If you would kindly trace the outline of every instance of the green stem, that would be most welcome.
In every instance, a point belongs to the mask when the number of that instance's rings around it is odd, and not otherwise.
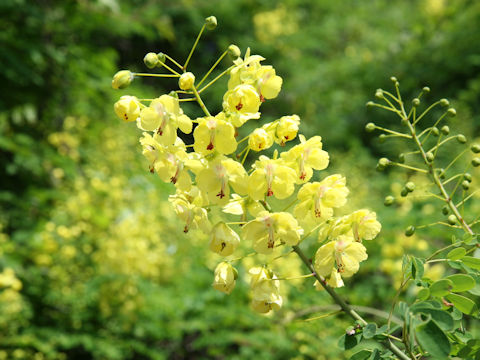
[[[211,81],[201,89],[200,88],[199,93],[201,93],[209,87],[224,75],[228,73],[231,69],[235,67],[236,66],[231,66],[225,70]]]
[[[197,87],[200,87],[202,83],[206,80],[211,73],[216,67],[219,63],[228,53],[228,51],[225,51],[213,65],[205,75],[202,79],[197,85]]]
[[[196,99],[201,108],[205,114],[209,117],[211,116],[210,112],[209,112],[201,98],[195,86],[193,86],[192,89]]]
[[[162,74],[144,73],[133,73],[134,76],[151,77],[163,77],[161,78],[168,77],[177,77],[181,76],[177,73],[171,74]]]
[[[176,61],[171,57],[169,55],[165,54],[164,54],[167,59],[168,59],[178,67],[179,67],[179,69],[183,70],[183,67]]]
[[[191,50],[183,67],[183,71],[185,72],[187,68],[189,62],[198,43],[204,30],[206,26],[206,24],[204,24],[201,29]]]

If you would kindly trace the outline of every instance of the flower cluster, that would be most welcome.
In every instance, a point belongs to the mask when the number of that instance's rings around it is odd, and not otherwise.
[[[251,55],[248,48],[244,57],[236,56],[232,66],[224,73],[229,74],[228,87],[222,101],[223,111],[214,115],[210,114],[200,97],[202,89],[197,89],[194,75],[186,72],[186,65],[181,68],[183,75],[167,67],[179,76],[179,89],[154,99],[140,100],[133,96],[122,96],[114,107],[116,113],[123,121],[134,121],[143,132],[140,142],[149,164],[149,171],[175,186],[177,192],[168,199],[183,224],[183,232],[198,229],[210,237],[209,249],[223,258],[214,271],[213,288],[228,294],[233,291],[239,274],[232,264],[236,259],[230,257],[242,243],[246,242],[256,253],[271,255],[278,246],[294,247],[315,231],[319,231],[319,240],[322,244],[315,255],[314,270],[332,287],[344,286],[342,278],[349,277],[358,271],[360,262],[368,258],[362,240],[372,240],[382,228],[374,213],[367,210],[360,210],[346,216],[334,218],[334,210],[345,205],[349,191],[344,177],[338,174],[329,176],[320,181],[312,181],[315,171],[324,170],[329,165],[329,155],[323,148],[321,136],[314,136],[308,139],[299,132],[300,117],[296,114],[285,116],[266,124],[260,124],[262,103],[277,97],[282,87],[282,80],[272,66],[261,64],[265,59],[258,55]],[[253,309],[261,313],[280,308],[283,301],[279,291],[280,280],[266,264],[249,269]],[[181,102],[196,100],[206,115],[192,120],[182,111]],[[215,221],[211,211],[216,206],[225,214],[239,217],[237,222]],[[249,151],[260,152],[277,146],[271,157],[263,154],[249,166],[245,166]],[[258,126],[239,141],[243,124],[256,120]],[[281,210],[272,209],[272,199],[287,200],[291,205]],[[193,144],[186,144],[182,138],[193,132]],[[278,153],[288,143],[299,139],[298,143],[289,149]],[[131,78],[122,73],[129,82]],[[195,97],[181,98],[186,95]]]

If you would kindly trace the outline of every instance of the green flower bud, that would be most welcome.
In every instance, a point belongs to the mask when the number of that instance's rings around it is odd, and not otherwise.
[[[449,101],[447,99],[444,98],[440,100],[440,105],[444,107],[450,106],[448,105],[450,104]]]
[[[210,16],[205,19],[206,28],[209,30],[214,30],[217,26],[217,20],[215,16]]]
[[[418,107],[420,104],[420,99],[416,98],[415,97],[412,101],[412,105],[415,107]]]
[[[448,223],[451,225],[455,225],[457,221],[457,220],[456,216],[452,214],[453,215],[449,215],[447,219]]]
[[[433,127],[431,130],[433,135],[435,136],[439,136],[440,132],[438,128],[437,127]]]
[[[431,152],[427,152],[426,157],[428,162],[433,162],[433,161],[435,157],[433,153]]]
[[[388,158],[380,158],[378,162],[378,164],[379,164],[384,167],[389,166],[391,162]]]
[[[438,169],[440,171],[438,171],[440,179],[444,179],[445,177],[445,170],[442,168]]]
[[[398,81],[396,77],[395,76],[391,76],[390,79],[392,82],[396,83]]]
[[[467,141],[466,137],[462,134],[458,134],[460,135],[457,135],[457,141],[462,144],[465,144]]]
[[[400,193],[400,194],[402,197],[406,197],[408,194],[409,193],[407,189],[406,188],[402,188],[401,192]]]
[[[157,56],[159,63],[163,64],[164,62],[165,64],[166,59],[166,55],[163,53],[161,52],[157,54]]]
[[[128,70],[122,70],[117,72],[114,76],[112,80],[112,88],[117,89],[122,89],[128,87],[133,80],[133,73]]]
[[[395,202],[395,198],[392,196],[389,196],[385,197],[384,201],[384,205],[386,206],[390,206],[391,205]]]
[[[374,106],[375,103],[372,101],[368,101],[366,104],[367,107],[371,107]]]
[[[408,192],[413,192],[415,189],[415,184],[412,182],[407,182],[405,186],[405,188],[406,188]]]
[[[429,93],[430,92],[430,88],[428,86],[424,86],[426,87],[423,87],[422,91],[425,93]]]
[[[150,69],[152,69],[156,67],[159,62],[158,55],[152,52],[151,52],[146,54],[143,60],[146,66]]]
[[[450,130],[448,126],[446,125],[441,128],[441,132],[445,135],[448,135],[450,132]]]
[[[455,117],[456,115],[456,110],[453,108],[449,108],[447,112],[450,117]]]
[[[184,91],[190,90],[192,89],[195,81],[195,76],[190,72],[186,72],[181,75],[179,79],[179,86],[181,90],[186,90]]]
[[[461,185],[463,186],[461,187],[465,190],[468,190],[470,187],[470,182],[466,180],[464,180]]]
[[[386,139],[386,135],[385,134],[381,134],[380,136],[379,134],[379,141],[380,143],[384,143]]]
[[[375,93],[375,96],[376,98],[382,100],[380,99],[384,99],[384,97],[383,90],[381,89],[377,89]]]
[[[400,163],[404,163],[405,161],[405,155],[402,153],[400,153],[398,157],[398,162]]]
[[[408,237],[412,236],[415,232],[415,227],[413,226],[409,226],[405,231],[405,235]]]
[[[480,145],[478,144],[473,144],[471,147],[471,151],[474,153],[480,153]]]
[[[446,205],[445,204],[442,208],[442,212],[444,215],[448,215],[449,213],[449,207]]]
[[[178,99],[179,97],[177,92],[172,90],[168,95]]]
[[[472,159],[472,162],[471,162],[474,167],[478,167],[480,164],[480,158],[478,157],[476,157]]]
[[[471,174],[467,172],[468,173],[463,174],[465,175],[463,176],[466,181],[471,182],[472,180],[472,176]]]
[[[376,128],[374,123],[371,122],[369,123],[365,126],[365,130],[368,132],[373,132],[375,129]]]
[[[228,48],[228,52],[229,56],[233,59],[236,59],[241,56],[241,51],[237,45],[231,44]]]

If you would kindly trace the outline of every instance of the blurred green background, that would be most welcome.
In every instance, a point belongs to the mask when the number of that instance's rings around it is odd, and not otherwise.
[[[332,303],[324,293],[314,291],[311,280],[284,285],[287,298],[284,309],[270,316],[257,315],[248,306],[248,284],[240,281],[232,295],[226,296],[211,289],[212,270],[220,258],[208,253],[207,240],[194,234],[184,235],[166,199],[172,189],[150,174],[138,142],[139,132],[135,125],[122,123],[113,113],[113,104],[123,93],[153,98],[175,88],[175,81],[137,80],[128,90],[116,91],[110,88],[111,77],[119,69],[146,71],[142,60],[147,51],[163,52],[183,62],[206,16],[215,15],[220,23],[215,31],[204,34],[190,66],[196,74],[204,73],[230,43],[264,56],[284,80],[281,96],[261,106],[265,121],[296,113],[302,118],[302,132],[309,136],[320,134],[332,164],[323,174],[344,173],[352,193],[351,207],[367,207],[377,212],[384,229],[375,244],[367,244],[370,258],[340,292],[354,304],[387,310],[399,280],[399,262],[404,251],[424,255],[431,244],[443,243],[442,233],[434,229],[411,238],[403,237],[403,229],[414,221],[435,216],[433,207],[405,201],[394,209],[383,209],[383,196],[399,192],[407,177],[401,173],[377,174],[374,169],[379,154],[398,152],[398,148],[382,146],[375,137],[362,129],[370,120],[388,126],[398,121],[392,116],[364,108],[378,87],[391,88],[390,75],[399,78],[405,97],[412,99],[425,84],[432,89],[426,100],[448,97],[457,110],[456,129],[471,138],[480,134],[480,2],[472,0],[365,1],[293,0],[180,0],[176,1],[104,0],[1,0],[0,11],[0,359],[251,359],[341,359],[346,356],[335,344],[351,321],[341,316],[309,322],[298,321],[295,317],[312,315]],[[226,81],[222,81],[203,98],[212,111],[219,111]],[[295,259],[286,258],[281,268],[284,273],[305,271]],[[443,267],[431,267],[431,278],[442,275]],[[191,114],[200,114],[194,106],[185,108]]]

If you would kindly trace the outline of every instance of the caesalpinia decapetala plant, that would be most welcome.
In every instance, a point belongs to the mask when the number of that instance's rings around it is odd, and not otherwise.
[[[248,48],[242,59],[239,47],[231,44],[200,81],[187,68],[203,31],[215,28],[216,18],[208,17],[184,64],[163,53],[148,53],[143,60],[148,68],[165,68],[169,73],[163,74],[133,73],[127,70],[119,71],[112,80],[112,87],[118,89],[126,88],[135,78],[144,76],[178,78],[179,89],[152,99],[138,99],[134,96],[123,96],[114,104],[115,113],[124,121],[135,122],[143,134],[140,140],[151,173],[157,173],[162,180],[174,184],[177,192],[168,199],[184,225],[182,231],[200,230],[210,237],[209,249],[218,254],[221,259],[214,272],[213,288],[229,295],[234,289],[239,274],[234,265],[239,258],[232,257],[241,242],[247,242],[255,254],[272,255],[276,247],[287,247],[298,255],[311,273],[302,277],[315,277],[318,289],[325,289],[338,305],[357,322],[358,328],[366,326],[367,322],[335,292],[334,288],[344,287],[344,279],[353,276],[368,256],[363,240],[373,240],[382,228],[374,212],[364,209],[336,218],[335,209],[345,206],[349,192],[344,176],[337,174],[326,177],[320,181],[313,181],[314,172],[324,170],[329,165],[329,155],[323,148],[320,135],[308,139],[299,132],[300,117],[294,114],[283,116],[270,123],[262,123],[260,110],[263,103],[275,99],[282,88],[282,79],[271,65],[263,65],[263,56],[253,55]],[[283,301],[280,291],[280,282],[288,279],[275,274],[266,263],[250,268],[251,306],[257,312],[266,313],[281,308]],[[200,96],[222,76],[229,76],[228,86],[222,100],[223,111],[212,115]],[[299,247],[306,237],[318,236],[319,246],[311,261]],[[181,102],[196,101],[205,115],[192,120],[182,111]],[[227,54],[233,58],[233,64],[204,86],[205,80]],[[227,216],[238,216],[235,222],[222,221],[212,224],[211,208],[219,208]],[[402,351],[386,340],[384,345],[401,358],[406,358]],[[193,132],[194,143],[186,145],[181,135]],[[260,156],[250,166],[246,166],[247,156],[253,152]],[[254,130],[247,134],[242,126],[248,122],[257,124]],[[275,146],[272,157],[260,153]],[[287,205],[280,206],[271,199],[286,200]],[[288,150],[282,151],[287,143],[297,143]]]

